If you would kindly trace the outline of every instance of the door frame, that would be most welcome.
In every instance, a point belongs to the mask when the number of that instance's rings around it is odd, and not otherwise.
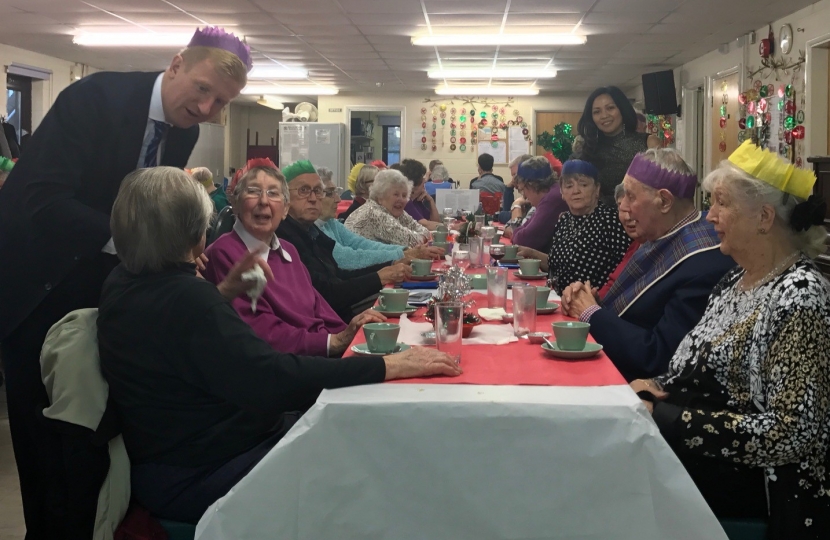
[[[706,83],[706,101],[710,101],[709,114],[704,115],[704,134],[708,134],[708,137],[704,137],[704,168],[701,179],[711,172],[712,151],[711,150],[713,142],[711,139],[713,135],[712,112],[714,105],[714,85],[716,80],[738,73],[738,92],[741,93],[745,90],[746,79],[743,75],[743,61],[734,66],[705,77]]]
[[[828,156],[828,113],[828,63],[830,56],[830,50],[826,47],[830,42],[830,33],[806,41],[806,61],[804,69],[805,107],[805,113],[809,112],[804,144],[804,163],[807,167],[806,158],[810,156]],[[817,129],[815,118],[821,118],[821,129]]]
[[[382,112],[386,111],[393,112],[400,112],[401,144],[401,161],[406,158],[404,150],[406,149],[405,141],[409,141],[406,132],[406,106],[397,106],[393,105],[383,106],[357,105],[344,106],[346,133],[346,146],[348,150],[351,141],[351,116],[352,112]],[[347,150],[346,153],[347,172],[350,169],[349,165],[350,156]]]

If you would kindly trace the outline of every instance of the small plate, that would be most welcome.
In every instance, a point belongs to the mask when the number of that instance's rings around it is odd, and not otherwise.
[[[567,359],[584,359],[592,357],[596,355],[604,349],[601,344],[587,342],[584,349],[580,351],[565,351],[558,348],[555,341],[549,341],[542,343],[541,348],[546,352],[556,357]]]
[[[433,281],[438,278],[438,274],[434,273],[432,273],[427,275],[421,276],[412,275],[409,279],[412,281]]]
[[[391,352],[384,353],[370,352],[366,343],[359,344],[351,346],[351,351],[357,354],[365,356],[384,356],[388,354],[393,354],[405,351],[411,348],[409,345],[402,343],[397,343],[395,349]]]
[[[521,279],[536,280],[547,279],[548,275],[547,273],[541,273],[534,275],[523,275],[520,270],[513,272],[514,276]]]
[[[420,334],[425,344],[432,345],[436,344],[436,336],[434,330],[429,330],[423,332]]]
[[[553,302],[549,302],[545,308],[537,308],[537,314],[549,314],[554,312],[561,306],[557,303]]]
[[[419,308],[416,306],[408,305],[404,311],[388,311],[382,310],[377,306],[374,307],[375,311],[385,316],[390,317],[398,317],[401,315],[414,313]]]

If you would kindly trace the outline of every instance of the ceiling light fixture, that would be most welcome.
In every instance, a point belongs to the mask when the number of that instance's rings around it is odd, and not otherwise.
[[[427,77],[434,79],[528,79],[553,78],[557,75],[556,70],[546,69],[522,69],[498,68],[496,69],[458,69],[428,70]]]
[[[161,33],[146,32],[142,33],[128,32],[126,33],[83,33],[73,36],[73,43],[85,46],[110,46],[119,47],[123,46],[148,47],[186,47],[192,37],[192,33]]]
[[[242,94],[278,95],[286,96],[293,95],[300,95],[304,96],[311,95],[336,95],[339,91],[336,87],[316,86],[287,86],[265,85],[260,84],[258,85],[249,85],[242,89]]]
[[[285,107],[281,100],[277,100],[271,96],[262,95],[256,102],[258,104],[272,109],[281,110]]]
[[[248,80],[281,79],[304,79],[308,78],[308,70],[304,69],[298,69],[275,66],[258,66],[256,64],[248,75]]]
[[[446,86],[436,88],[435,91],[437,95],[470,96],[490,96],[494,95],[499,96],[527,96],[538,95],[539,91],[538,88],[532,87],[491,86],[456,86],[454,87]]]
[[[411,44],[418,46],[482,46],[493,47],[498,46],[521,45],[539,46],[546,45],[580,45],[586,43],[586,36],[562,33],[548,33],[544,34],[461,34],[429,35],[411,38]]]

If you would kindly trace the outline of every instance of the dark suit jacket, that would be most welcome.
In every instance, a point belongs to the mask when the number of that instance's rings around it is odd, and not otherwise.
[[[731,258],[721,253],[719,248],[699,253],[684,261],[646,291],[619,317],[610,309],[601,309],[591,316],[591,334],[597,342],[603,345],[604,351],[627,380],[652,377],[666,372],[669,362],[681,341],[701,319],[713,289],[720,279],[736,264]]]
[[[383,287],[377,272],[391,263],[383,263],[358,270],[343,270],[338,267],[333,255],[335,241],[314,226],[317,231],[316,240],[292,216],[287,216],[276,231],[277,236],[293,244],[299,253],[303,264],[307,267],[314,287],[344,321],[348,324],[355,314],[351,306],[379,292]]]
[[[158,73],[133,72],[129,73],[100,72],[90,75],[66,88],[59,96],[30,140],[25,154],[16,165],[0,193],[0,281],[0,340],[8,335],[79,262],[94,259],[111,237],[109,223],[111,208],[123,178],[136,168],[145,133],[152,90]],[[199,127],[186,129],[169,128],[160,164],[183,168],[198,138]]]

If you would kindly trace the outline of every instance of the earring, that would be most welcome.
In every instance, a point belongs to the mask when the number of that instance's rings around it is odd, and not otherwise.
[[[767,233],[766,229],[762,228],[759,228],[758,231],[762,235]]]

